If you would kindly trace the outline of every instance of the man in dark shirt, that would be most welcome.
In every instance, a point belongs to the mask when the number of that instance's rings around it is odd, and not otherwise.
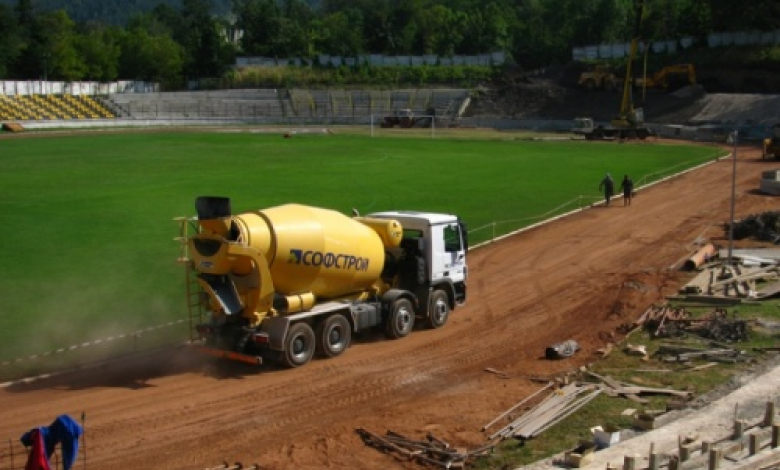
[[[607,173],[605,177],[601,182],[599,186],[599,190],[603,190],[605,199],[605,206],[609,206],[611,197],[614,193],[614,183],[611,177],[610,173]]]
[[[624,175],[624,177],[621,183],[620,189],[623,193],[624,206],[631,205],[631,201],[633,194],[634,183],[628,175]]]

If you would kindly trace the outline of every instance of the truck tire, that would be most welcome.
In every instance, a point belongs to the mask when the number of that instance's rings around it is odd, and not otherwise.
[[[391,310],[386,323],[386,335],[391,338],[395,339],[407,336],[414,329],[415,313],[412,304],[407,298],[398,298],[392,303]]]
[[[334,314],[320,322],[316,329],[316,351],[319,355],[329,358],[337,356],[341,354],[349,347],[351,340],[351,329],[348,321],[342,314]]]
[[[447,294],[442,290],[435,290],[432,295],[430,300],[430,304],[427,317],[427,326],[433,329],[440,328],[447,322],[450,311],[450,306]]]
[[[302,366],[309,362],[312,358],[315,351],[315,333],[307,323],[299,322],[291,325],[287,333],[284,344],[284,349],[280,358],[282,365],[291,368]]]

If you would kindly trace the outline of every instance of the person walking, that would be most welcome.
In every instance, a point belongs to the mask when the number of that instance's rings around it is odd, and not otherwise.
[[[605,206],[609,206],[611,197],[614,193],[614,183],[611,177],[610,173],[607,173],[605,177],[601,182],[599,186],[599,190],[603,190],[605,199]]]
[[[624,175],[624,177],[621,183],[620,189],[623,194],[623,198],[624,206],[629,205],[630,207],[633,194],[634,184],[632,180],[628,175]]]

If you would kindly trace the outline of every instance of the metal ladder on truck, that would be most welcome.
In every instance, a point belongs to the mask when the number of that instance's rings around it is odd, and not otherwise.
[[[188,311],[190,342],[196,342],[199,338],[195,331],[196,325],[203,323],[205,314],[203,299],[205,294],[196,279],[188,251],[188,242],[190,230],[199,231],[198,225],[192,223],[196,218],[178,217],[174,219],[179,225],[179,236],[174,239],[180,244],[180,254],[176,262],[184,266],[187,305]]]

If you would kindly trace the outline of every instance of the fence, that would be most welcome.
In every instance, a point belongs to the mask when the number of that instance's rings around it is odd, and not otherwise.
[[[724,32],[709,34],[706,39],[706,46],[712,48],[728,46],[767,45],[780,45],[780,30],[774,31]],[[615,43],[613,44],[590,45],[572,48],[572,58],[576,61],[623,58],[628,56],[630,47],[629,43]],[[655,41],[648,45],[644,44],[639,44],[639,50],[642,55],[645,51],[646,47],[650,47],[650,52],[658,54],[669,54],[677,52],[680,48],[686,49],[691,47],[698,42],[693,37],[684,37],[679,39]]]
[[[136,81],[97,82],[85,81],[70,82],[58,81],[36,80],[19,81],[10,80],[0,80],[0,95],[12,96],[17,95],[38,95],[55,94],[84,95],[99,95],[103,96],[113,93],[147,93],[159,91],[159,84],[150,82]]]
[[[366,54],[353,57],[336,56],[321,54],[316,57],[306,58],[240,57],[236,58],[235,66],[239,68],[257,66],[261,67],[310,66],[314,65],[338,67],[343,66],[352,67],[362,65],[378,66],[458,66],[462,65],[471,66],[489,66],[505,64],[507,58],[503,52],[494,52],[474,55],[462,55],[446,56],[430,55],[413,56],[409,55],[399,56],[390,56],[379,54]]]
[[[55,446],[52,453],[48,458],[49,468],[54,469],[65,468],[65,459],[70,455],[69,463],[74,470],[80,468],[87,469],[87,453],[86,440],[87,430],[85,426],[86,414],[82,413],[80,423],[65,415],[56,418],[57,424],[62,424],[61,418],[66,418],[72,423],[77,424],[80,429],[80,435],[72,435],[76,438],[77,454],[63,453],[64,441]],[[26,465],[32,449],[22,444],[22,436],[16,439],[9,439],[4,443],[0,443],[0,470],[24,470],[30,468],[40,468],[34,464],[29,467]],[[52,433],[55,426],[53,423],[48,432]],[[56,432],[60,432],[63,428],[59,426]]]

